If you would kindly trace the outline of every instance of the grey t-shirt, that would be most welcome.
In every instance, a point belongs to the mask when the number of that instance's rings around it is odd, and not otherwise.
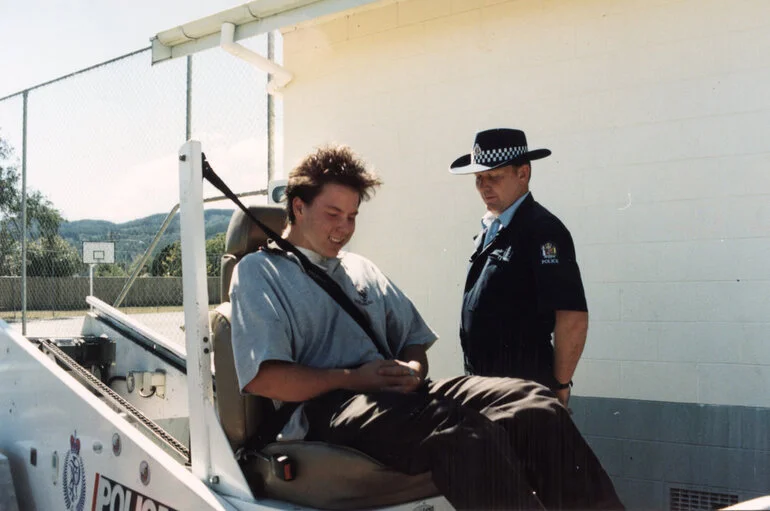
[[[339,304],[305,274],[296,256],[272,248],[247,255],[236,266],[230,288],[232,308],[232,340],[236,371],[241,390],[258,374],[261,364],[268,360],[284,361],[321,369],[355,367],[382,357],[368,336]],[[338,258],[324,261],[322,266],[368,318],[379,341],[386,340],[388,349],[395,359],[405,346],[421,344],[429,348],[438,337],[424,321],[408,297],[393,284],[372,262],[361,256],[348,252],[341,252]],[[306,430],[300,407],[282,434],[283,439],[303,438]],[[303,251],[315,261],[320,262],[320,255]]]

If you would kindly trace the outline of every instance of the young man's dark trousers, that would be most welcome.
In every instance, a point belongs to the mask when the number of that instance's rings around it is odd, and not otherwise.
[[[358,450],[401,472],[415,474],[431,471],[436,486],[456,509],[623,509],[607,474],[573,423],[567,411],[547,388],[531,381],[517,379],[465,376],[427,383],[413,393],[380,392],[361,394],[345,391],[336,391],[307,402],[304,409],[310,425],[309,439],[348,446]]]

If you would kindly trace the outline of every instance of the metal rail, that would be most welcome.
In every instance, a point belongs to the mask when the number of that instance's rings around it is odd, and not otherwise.
[[[71,358],[49,339],[42,338],[40,339],[29,339],[40,343],[45,351],[51,354],[62,364],[82,378],[94,389],[111,401],[113,405],[128,414],[147,429],[167,446],[171,448],[177,455],[183,458],[186,463],[190,462],[190,453],[189,449],[122,397]]]
[[[180,205],[178,202],[168,214],[160,228],[126,283],[112,306],[116,308],[120,306],[127,295],[134,282],[141,272],[150,256],[168,227],[172,219],[179,209]],[[247,197],[252,196],[267,195],[268,189],[263,189],[255,191],[242,193],[237,195],[239,197]],[[204,199],[204,203],[214,202],[227,199],[224,195],[210,198]]]

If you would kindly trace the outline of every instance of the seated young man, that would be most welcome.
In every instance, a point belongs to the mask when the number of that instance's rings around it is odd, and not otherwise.
[[[359,206],[381,182],[347,147],[327,147],[308,155],[290,174],[287,190],[288,227],[282,236],[335,280],[369,320],[375,340],[326,292],[305,273],[297,256],[269,243],[267,248],[246,256],[236,267],[231,287],[233,345],[237,375],[242,391],[284,402],[301,402],[281,432],[282,439],[308,439],[352,447],[402,473],[415,474],[431,471],[435,485],[456,509],[565,508],[623,508],[608,476],[552,392],[540,384],[520,379],[465,376],[435,381],[429,381],[426,351],[437,339],[409,299],[371,261],[342,249],[354,234]]]

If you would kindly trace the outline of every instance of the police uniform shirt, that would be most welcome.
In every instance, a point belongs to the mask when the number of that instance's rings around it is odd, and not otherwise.
[[[533,379],[550,387],[556,383],[553,377],[553,348],[551,342],[556,310],[587,311],[585,296],[571,235],[561,221],[527,194],[510,208],[516,209],[507,224],[508,210],[499,215],[503,225],[488,245],[482,238],[471,258],[464,292],[460,336],[465,358],[466,373],[487,376],[509,376]]]

